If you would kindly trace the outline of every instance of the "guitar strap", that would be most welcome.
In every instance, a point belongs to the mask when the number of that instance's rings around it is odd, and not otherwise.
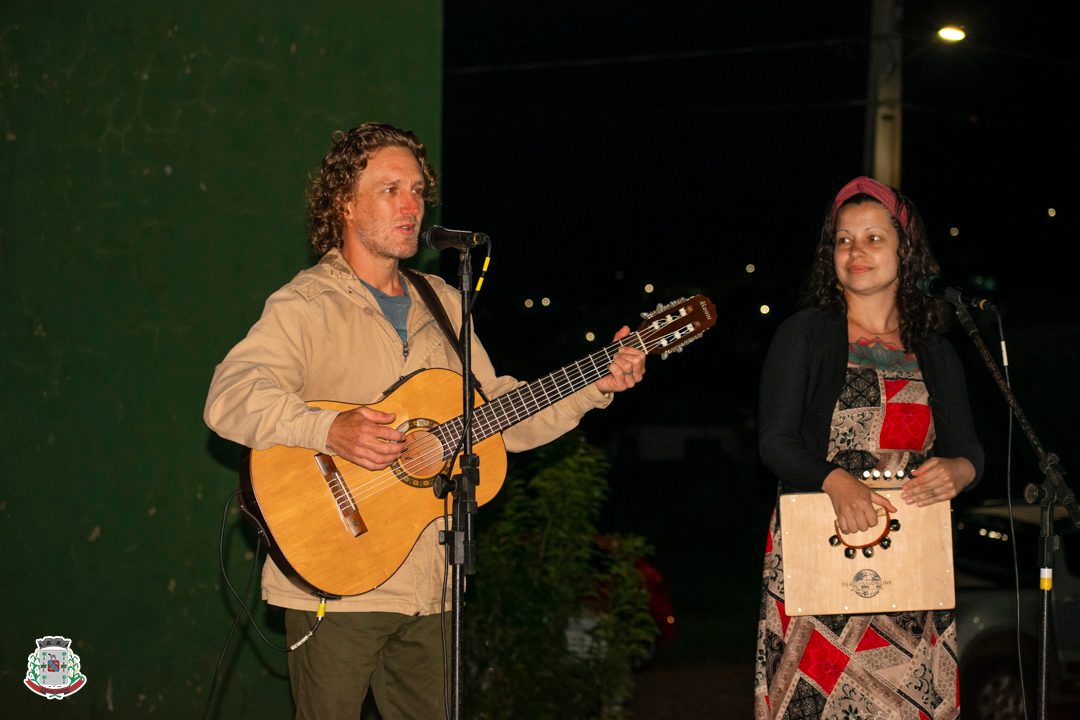
[[[460,340],[457,336],[442,304],[439,300],[430,284],[423,275],[408,268],[401,267],[400,270],[418,291],[422,299],[448,339],[451,345],[457,354],[463,366],[464,358]],[[480,391],[480,384],[473,375],[473,382],[474,388]]]

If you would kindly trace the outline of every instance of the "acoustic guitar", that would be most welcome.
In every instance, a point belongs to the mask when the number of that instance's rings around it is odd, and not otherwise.
[[[382,400],[368,407],[396,415],[397,429],[406,435],[404,453],[387,469],[371,471],[341,458],[303,448],[279,446],[249,452],[241,468],[240,505],[268,546],[271,555],[284,572],[310,588],[334,596],[356,595],[369,591],[386,581],[401,565],[426,526],[443,513],[444,502],[432,491],[437,477],[452,477],[457,471],[457,457],[463,437],[462,375],[448,369],[425,369],[404,378],[387,391]],[[698,338],[716,323],[716,308],[708,298],[698,295],[657,307],[652,313],[642,313],[643,321],[637,331],[584,358],[486,402],[477,392],[472,422],[473,452],[480,458],[481,482],[476,486],[475,499],[480,506],[492,499],[502,487],[508,462],[501,432],[605,376],[618,349],[628,345],[665,358]],[[311,407],[349,411],[358,405],[327,401],[312,401]]]

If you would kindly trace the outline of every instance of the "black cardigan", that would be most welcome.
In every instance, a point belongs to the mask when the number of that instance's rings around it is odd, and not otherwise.
[[[833,412],[843,386],[848,360],[847,324],[843,316],[808,308],[791,315],[778,328],[772,340],[762,370],[759,392],[759,452],[764,464],[781,479],[781,491],[820,491],[825,478],[838,466],[826,460]],[[977,476],[968,489],[977,483],[983,472],[984,452],[975,430],[963,368],[953,346],[943,336],[933,335],[913,347],[928,393],[936,435],[933,454],[944,457],[965,457],[975,466]]]

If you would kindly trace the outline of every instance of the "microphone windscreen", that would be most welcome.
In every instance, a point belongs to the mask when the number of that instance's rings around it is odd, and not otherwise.
[[[433,249],[437,249],[434,244],[435,236],[437,232],[442,228],[436,224],[428,228],[423,234],[421,238],[423,244],[427,247]]]
[[[942,281],[938,276],[930,274],[920,277],[916,282],[917,289],[924,294],[934,297]]]

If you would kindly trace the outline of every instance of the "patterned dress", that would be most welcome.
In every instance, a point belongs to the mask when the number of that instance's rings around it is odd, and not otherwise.
[[[943,720],[959,718],[959,694],[956,655],[956,626],[953,611],[922,611],[869,615],[788,616],[784,609],[783,558],[779,517],[774,509],[766,543],[762,600],[757,641],[755,684],[755,716],[756,720],[823,718],[841,720]],[[914,356],[879,344],[862,341],[849,345],[849,364],[842,392],[835,407],[830,438],[829,459],[872,484],[896,486],[929,455],[935,435],[924,384]]]

